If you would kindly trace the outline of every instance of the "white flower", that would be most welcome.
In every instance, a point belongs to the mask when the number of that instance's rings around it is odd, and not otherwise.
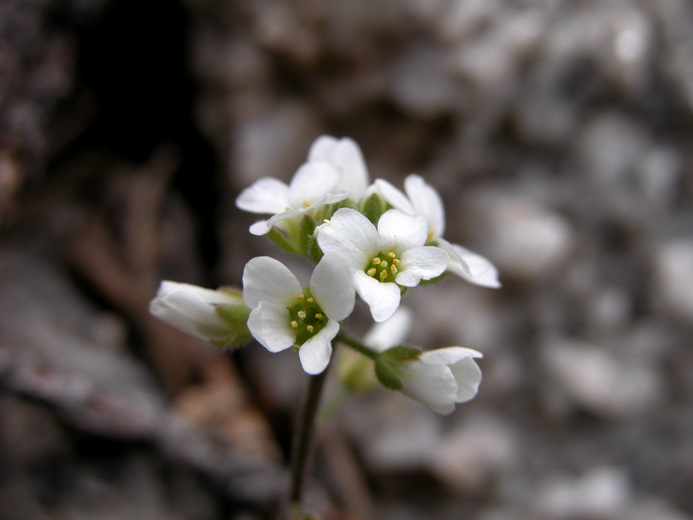
[[[240,291],[236,294],[226,290],[211,290],[192,285],[167,281],[162,281],[156,296],[150,303],[149,308],[150,313],[173,327],[202,339],[211,340],[230,335],[232,325],[216,311],[221,307],[245,307]]]
[[[443,414],[449,414],[454,410],[455,404],[468,401],[476,395],[481,381],[481,370],[473,359],[482,357],[481,353],[472,349],[456,346],[422,352],[417,358],[400,360],[389,360],[388,365],[399,378],[402,384],[401,392],[409,397],[425,404],[437,412]]]
[[[326,254],[316,266],[311,277],[309,287],[304,289],[290,270],[279,261],[269,257],[256,257],[246,264],[243,275],[243,297],[246,305],[252,309],[248,321],[248,328],[257,341],[271,352],[278,352],[295,345],[299,348],[299,356],[303,369],[310,374],[320,374],[329,363],[332,350],[331,342],[340,330],[339,322],[347,317],[353,309],[355,296],[351,274],[340,256]]]
[[[374,320],[380,322],[390,318],[399,305],[401,296],[400,286],[413,288],[423,279],[428,280],[441,274],[447,268],[449,256],[442,248],[424,245],[427,237],[427,223],[422,216],[410,216],[396,209],[385,212],[379,220],[377,228],[362,214],[350,208],[342,208],[337,211],[328,222],[318,227],[317,234],[318,245],[325,254],[336,253],[341,255],[353,273],[355,287],[361,297],[369,306]]]
[[[253,224],[250,228],[251,233],[257,235],[263,235],[268,233],[272,227],[277,226],[281,227],[288,222],[296,220],[306,213],[322,206],[346,199],[350,194],[345,191],[337,191],[336,187],[340,181],[340,174],[338,170],[326,162],[316,160],[302,165],[297,171],[288,186],[281,181],[270,177],[260,179],[241,192],[236,200],[237,207],[248,212],[273,215],[270,219]]]
[[[443,203],[437,191],[429,185],[419,175],[409,175],[404,181],[406,195],[387,181],[380,179],[375,181],[377,188],[384,198],[394,207],[410,215],[423,215],[428,223],[428,242],[436,244],[448,253],[450,259],[448,270],[474,284],[492,288],[500,287],[497,270],[489,260],[456,244],[452,244],[442,238],[445,230],[445,219]]]
[[[369,180],[368,171],[359,146],[350,138],[337,139],[330,136],[321,136],[312,144],[308,158],[309,162],[314,161],[323,161],[328,163],[339,171],[340,176],[335,191],[347,191],[353,200],[358,202],[365,195]]]

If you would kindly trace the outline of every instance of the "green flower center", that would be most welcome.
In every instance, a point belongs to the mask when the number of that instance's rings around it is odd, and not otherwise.
[[[364,267],[365,273],[383,283],[394,282],[399,268],[400,262],[395,252],[391,251],[387,253],[379,253]]]
[[[328,318],[312,296],[308,287],[304,292],[297,297],[287,308],[290,315],[290,327],[297,331],[296,345],[300,346],[323,329],[327,322]]]

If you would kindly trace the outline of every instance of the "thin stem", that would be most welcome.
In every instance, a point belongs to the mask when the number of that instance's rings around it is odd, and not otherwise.
[[[342,343],[352,348],[362,354],[370,358],[375,360],[379,355],[377,351],[373,349],[353,338],[344,334],[340,333],[336,339]]]
[[[307,393],[298,428],[292,448],[292,477],[290,493],[291,510],[291,518],[302,518],[301,513],[304,482],[311,443],[315,428],[315,421],[319,407],[321,395],[328,369],[327,368],[321,373],[310,377]]]

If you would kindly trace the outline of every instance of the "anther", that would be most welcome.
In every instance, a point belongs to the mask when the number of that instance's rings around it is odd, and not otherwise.
[[[380,264],[382,268],[387,268],[388,264],[388,262],[384,260]]]
[[[292,328],[296,329],[298,326],[298,322],[294,320],[290,322],[290,324]]]
[[[398,271],[397,267],[394,265],[393,264],[390,268],[392,275],[395,275]]]
[[[374,276],[376,272],[376,268],[375,267],[371,267],[373,268],[368,269],[366,273],[370,276]]]
[[[373,265],[377,265],[380,264],[381,260],[379,257],[374,257],[372,261]]]
[[[315,301],[313,297],[309,297],[307,300],[307,302],[312,303],[316,302]]]
[[[391,251],[391,252],[388,253],[388,256],[393,259],[397,256],[396,255],[395,253]]]
[[[306,208],[311,206],[310,202],[306,201],[303,203],[303,207]]]
[[[433,230],[429,230],[428,233],[428,238],[430,239],[434,236],[434,232]]]
[[[386,270],[382,270],[379,275],[380,279],[383,280],[386,278],[387,278],[388,275]]]
[[[299,294],[301,295],[298,295],[297,299],[304,299],[305,297],[305,295],[303,294]]]
[[[323,318],[323,315],[320,313],[316,313],[315,316],[315,318],[319,320]]]
[[[301,319],[305,319],[306,317],[306,312],[302,310],[297,313],[298,315]]]
[[[290,310],[294,310],[295,306],[296,305],[292,304],[290,305],[289,305],[288,309]]]
[[[314,328],[312,325],[308,325],[306,328],[307,331],[309,332],[313,332]]]
[[[392,260],[392,262],[394,266],[398,266],[400,264],[400,260],[395,258],[395,259]]]

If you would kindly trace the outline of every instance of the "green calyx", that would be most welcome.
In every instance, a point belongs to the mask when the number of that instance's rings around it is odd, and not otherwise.
[[[372,193],[371,195],[363,199],[360,204],[359,211],[371,221],[375,225],[376,225],[381,216],[391,207],[381,195],[377,193]]]
[[[308,287],[294,301],[287,306],[290,317],[290,326],[296,331],[297,335],[295,345],[300,346],[321,331],[328,322],[328,318],[312,296]]]
[[[415,347],[403,346],[395,346],[381,353],[375,361],[375,372],[378,379],[386,388],[397,391],[402,390],[403,384],[394,366],[399,362],[415,360],[421,354],[421,350]]]
[[[214,345],[225,348],[231,348],[240,346],[252,340],[252,336],[247,326],[247,321],[251,310],[243,304],[235,305],[221,306],[216,308],[216,312],[230,325],[225,329],[223,333],[215,337],[210,340]]]

